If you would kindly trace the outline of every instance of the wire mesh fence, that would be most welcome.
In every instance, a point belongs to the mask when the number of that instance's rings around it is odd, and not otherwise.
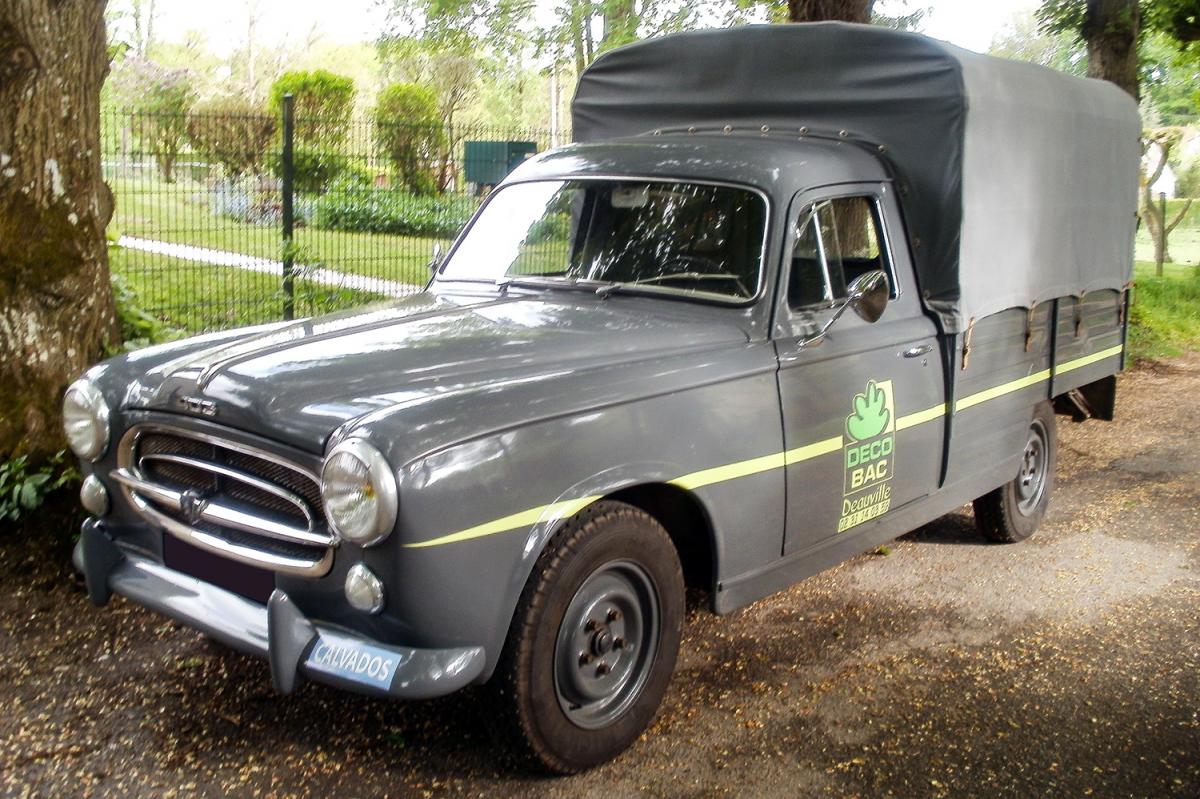
[[[287,103],[283,115],[149,114],[112,109],[103,116],[103,166],[115,200],[110,257],[114,278],[136,295],[139,306],[168,324],[191,331],[213,330],[333,311],[419,292],[428,279],[427,265],[436,244],[446,245],[473,213],[484,195],[523,159],[566,139],[549,131],[478,126],[421,126],[382,124],[373,119],[331,121],[290,115]]]

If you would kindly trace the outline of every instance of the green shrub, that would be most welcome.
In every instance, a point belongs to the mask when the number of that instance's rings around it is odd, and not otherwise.
[[[1180,168],[1177,173],[1176,193],[1179,198],[1200,198],[1200,156]]]
[[[294,187],[297,192],[308,194],[318,194],[323,192],[349,169],[349,159],[337,152],[325,149],[316,149],[300,146],[298,142],[293,151],[294,179]],[[270,156],[272,173],[277,177],[282,177],[282,153],[276,152]]]
[[[64,463],[66,453],[61,450],[40,467],[31,468],[26,455],[0,464],[0,521],[16,522],[41,507],[48,495],[79,479],[78,472],[71,466]]]
[[[454,195],[434,196],[423,196],[400,191],[375,188],[359,181],[342,180],[316,201],[313,222],[314,226],[333,230],[440,238],[452,238],[464,226],[476,208],[474,198]]]
[[[309,150],[328,149],[343,144],[346,140],[354,102],[355,90],[353,79],[323,70],[286,72],[275,81],[270,92],[270,108],[277,117],[281,113],[284,95],[292,94],[294,98],[296,142]]]
[[[437,191],[432,166],[445,142],[445,133],[438,112],[436,96],[432,90],[413,83],[400,83],[386,87],[380,92],[374,114],[376,144],[379,151],[391,161],[396,170],[399,181],[410,193],[422,195]]]
[[[185,335],[184,331],[168,326],[140,307],[136,294],[121,275],[113,274],[111,279],[123,347],[127,351],[158,343],[175,340]]]
[[[164,180],[172,183],[174,165],[186,141],[188,113],[197,98],[189,73],[185,70],[167,69],[146,59],[126,59],[114,73],[112,79],[114,95],[123,106],[133,113],[129,121],[132,133],[141,148],[153,155]]]
[[[267,151],[276,140],[277,118],[246,100],[228,96],[199,104],[189,113],[187,123],[188,138],[195,150],[210,162],[221,165],[229,177],[236,178],[248,173],[255,173],[263,166]]]

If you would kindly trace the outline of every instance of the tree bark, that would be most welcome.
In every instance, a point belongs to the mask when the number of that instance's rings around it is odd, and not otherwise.
[[[107,261],[105,232],[114,204],[101,176],[99,93],[108,69],[103,0],[0,0],[0,462],[24,452],[39,457],[65,446],[59,423],[62,390],[119,339]]]
[[[1138,74],[1138,43],[1140,27],[1140,6],[1138,0],[1087,0],[1087,11],[1081,32],[1087,45],[1088,61],[1088,76],[1113,82],[1136,99],[1139,99]]]
[[[874,0],[788,0],[788,22],[805,22],[835,20],[866,24],[870,23]]]

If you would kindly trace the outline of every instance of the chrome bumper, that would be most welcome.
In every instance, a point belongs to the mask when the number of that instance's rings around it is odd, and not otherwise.
[[[105,605],[113,592],[196,629],[237,650],[269,660],[273,683],[280,694],[292,693],[300,674],[316,681],[359,693],[409,699],[424,699],[448,694],[476,680],[485,666],[484,648],[421,649],[380,644],[349,631],[311,622],[280,589],[276,589],[265,606],[120,548],[95,520],[87,520],[72,556],[74,567],[84,575],[91,601],[98,606]]]

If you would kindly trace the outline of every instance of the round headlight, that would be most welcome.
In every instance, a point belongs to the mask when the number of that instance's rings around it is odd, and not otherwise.
[[[83,460],[94,461],[101,457],[107,448],[109,437],[109,409],[98,389],[87,380],[81,379],[72,384],[67,390],[63,402],[63,421],[66,438],[73,452]]]
[[[335,531],[344,539],[361,546],[370,546],[383,540],[395,525],[398,506],[396,481],[389,464],[380,452],[362,439],[348,439],[335,447],[328,455],[323,466],[321,487],[327,519]]]

